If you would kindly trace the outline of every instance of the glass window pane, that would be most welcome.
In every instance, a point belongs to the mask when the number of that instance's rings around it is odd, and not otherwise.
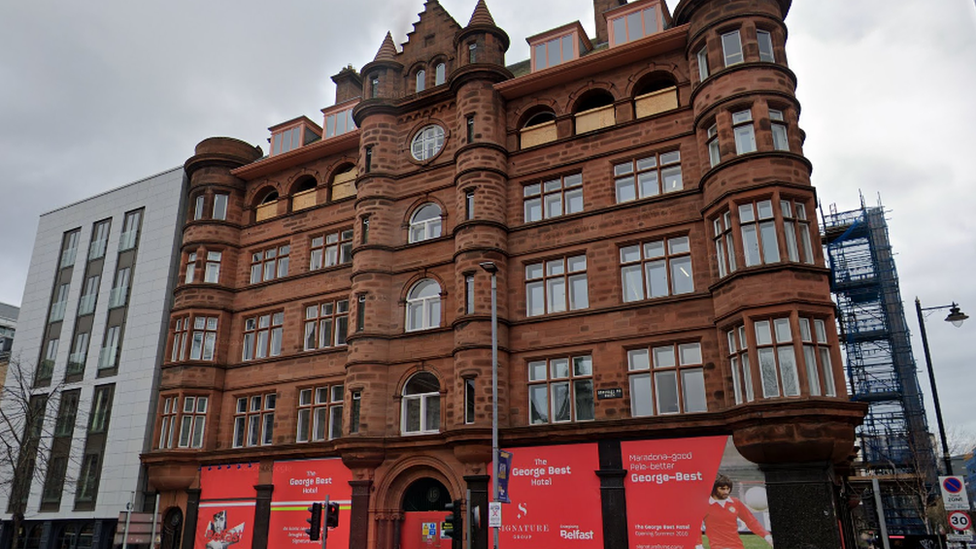
[[[541,385],[529,386],[530,424],[548,423],[549,419],[548,390],[545,384]]]
[[[569,280],[570,287],[569,306],[570,310],[575,310],[588,308],[588,290],[586,274],[580,275],[571,276]]]
[[[682,386],[684,405],[684,410],[686,413],[703,412],[707,411],[703,369],[692,369],[690,370],[682,370],[681,374],[682,378]]]
[[[565,279],[561,277],[559,278],[549,279],[547,282],[548,304],[548,312],[552,313],[557,312],[562,312],[566,310],[566,296]]]
[[[545,199],[546,205],[546,217],[549,218],[562,215],[562,196],[558,193],[546,195]]]
[[[666,263],[664,260],[649,262],[645,264],[647,281],[647,294],[649,298],[667,296],[668,294],[668,277]]]
[[[631,201],[636,199],[636,191],[634,185],[634,178],[631,176],[627,177],[619,178],[615,180],[616,194],[616,200],[618,203],[622,202]]]
[[[644,252],[644,258],[647,259],[656,258],[665,256],[665,247],[664,242],[662,239],[661,241],[657,241],[645,243],[643,248]]]
[[[583,212],[583,194],[582,189],[576,189],[565,192],[565,213],[568,214]]]
[[[571,413],[570,386],[569,382],[562,382],[551,384],[552,398],[552,416],[554,422],[571,421],[572,417]]]
[[[690,343],[686,344],[680,344],[678,347],[679,361],[682,366],[698,364],[702,364],[702,360],[701,347],[699,343]]]
[[[550,371],[551,379],[561,379],[569,377],[569,360],[562,358],[560,359],[554,359],[550,360]]]
[[[809,389],[811,396],[821,396],[820,378],[817,365],[816,351],[814,346],[806,344],[803,348],[805,367]]]
[[[524,206],[525,210],[524,214],[525,218],[525,222],[530,222],[542,220],[542,206],[540,198],[534,198],[532,199],[526,200]]]
[[[527,316],[533,316],[540,315],[545,313],[545,293],[542,281],[526,284],[526,292]]]
[[[630,302],[644,299],[643,285],[640,265],[632,265],[621,269],[623,292],[623,301]]]
[[[669,368],[674,367],[676,363],[675,360],[674,347],[669,345],[670,346],[655,347],[653,351],[654,368]]]
[[[575,413],[577,421],[591,420],[595,418],[594,401],[593,384],[592,380],[578,380],[574,382]]]
[[[659,195],[658,175],[657,171],[649,171],[638,174],[638,184],[641,198]]]
[[[528,368],[529,372],[528,377],[529,381],[542,381],[547,379],[547,366],[545,361],[533,361],[528,364]]]
[[[817,343],[827,343],[827,338],[824,320],[816,319],[815,318],[814,323]]]
[[[672,281],[674,288],[674,294],[680,294],[694,292],[694,286],[692,274],[691,257],[682,257],[671,260],[672,276]]]
[[[777,343],[787,343],[792,340],[792,336],[788,318],[781,318],[777,319],[774,319],[773,324]]]
[[[760,224],[760,228],[762,241],[764,263],[775,263],[780,261],[778,242],[776,233],[775,222],[769,221]]]
[[[837,396],[832,365],[830,356],[830,352],[828,348],[819,348],[820,360],[824,378],[824,389],[826,396]]]
[[[626,31],[626,21],[625,17],[620,17],[613,20],[612,25],[613,29],[614,41],[615,44],[620,44],[628,42]]]
[[[783,391],[785,396],[799,396],[800,393],[799,382],[794,350],[792,346],[782,346],[777,348],[777,352],[779,360],[779,364],[783,385]]]
[[[630,375],[630,388],[631,412],[633,417],[653,416],[653,409],[651,397],[651,379],[649,374]]]
[[[779,384],[777,376],[774,352],[772,348],[759,349],[760,372],[763,390],[763,396],[767,398],[779,396]]]
[[[757,231],[755,225],[745,225],[741,227],[742,232],[743,244],[745,255],[746,266],[761,265],[762,261],[759,249],[759,243]]]
[[[628,371],[641,371],[649,369],[649,355],[647,349],[637,349],[628,351]]]
[[[659,414],[679,413],[676,371],[655,372],[654,380],[657,408]]]
[[[405,399],[405,419],[404,423],[406,432],[419,432],[421,424],[420,421],[420,407],[421,405],[419,396],[414,398]]]
[[[627,24],[628,40],[635,40],[641,38],[643,35],[643,31],[641,21],[641,12],[637,11],[627,15]]]
[[[769,321],[758,321],[754,323],[756,335],[757,345],[767,345],[772,344],[772,338]]]
[[[682,175],[680,166],[674,166],[662,169],[661,174],[663,181],[663,192],[672,192],[680,190],[683,188]]]
[[[573,376],[588,376],[593,374],[592,365],[592,360],[590,356],[582,356],[578,357],[573,357]]]

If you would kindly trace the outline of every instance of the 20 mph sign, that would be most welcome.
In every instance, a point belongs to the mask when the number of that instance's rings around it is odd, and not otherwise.
[[[962,532],[968,530],[971,524],[970,518],[967,513],[960,511],[956,511],[949,513],[948,518],[949,525],[955,530]]]

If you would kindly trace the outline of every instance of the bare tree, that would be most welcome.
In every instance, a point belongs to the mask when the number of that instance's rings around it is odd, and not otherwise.
[[[20,359],[12,359],[9,364],[6,382],[0,391],[0,489],[10,495],[6,511],[11,514],[12,538],[11,549],[19,549],[29,495],[34,480],[43,486],[50,472],[58,482],[71,483],[66,474],[69,463],[73,461],[70,448],[70,435],[80,418],[77,399],[71,400],[62,399],[63,383],[53,381],[51,362],[44,361],[38,369]],[[52,450],[66,432],[68,439],[64,449],[52,460]]]

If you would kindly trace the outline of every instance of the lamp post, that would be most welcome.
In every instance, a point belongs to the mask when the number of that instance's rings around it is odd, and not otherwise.
[[[926,333],[923,311],[929,311],[945,309],[949,309],[950,313],[944,320],[959,328],[968,316],[960,311],[958,305],[954,302],[950,305],[939,306],[923,308],[918,297],[916,297],[915,304],[926,363],[941,441],[945,469],[948,476],[952,476],[953,472],[941,407]]]
[[[499,459],[498,426],[498,401],[497,397],[498,385],[498,348],[497,325],[497,277],[498,267],[494,262],[488,261],[478,264],[482,269],[491,274],[491,328],[492,338],[491,347],[492,357],[491,361],[492,375],[492,501],[497,504],[499,495],[498,485]],[[499,543],[499,527],[493,527],[493,548],[498,549]]]

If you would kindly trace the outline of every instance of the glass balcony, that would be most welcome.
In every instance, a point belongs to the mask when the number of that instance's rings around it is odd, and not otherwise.
[[[138,234],[138,231],[134,230],[130,230],[121,234],[119,247],[119,252],[124,251],[135,248]]]
[[[100,370],[114,367],[116,364],[116,360],[118,352],[118,347],[102,347],[99,354],[98,367]]]
[[[79,316],[84,315],[91,314],[94,310],[97,298],[97,294],[83,295],[79,300],[78,313]]]
[[[73,247],[62,251],[60,264],[60,268],[65,268],[73,265],[77,254],[77,247]]]
[[[69,355],[66,371],[66,375],[70,375],[83,373],[86,359],[86,352],[77,352]]]
[[[111,289],[109,308],[113,308],[120,307],[125,305],[127,301],[128,290],[128,286],[121,287]]]
[[[57,302],[52,305],[49,317],[49,322],[54,322],[63,320],[67,302]]]
[[[37,373],[37,380],[49,380],[53,377],[54,360],[41,360]]]
[[[97,259],[103,257],[105,253],[107,245],[107,239],[100,239],[92,242],[90,246],[89,256],[89,260]]]

